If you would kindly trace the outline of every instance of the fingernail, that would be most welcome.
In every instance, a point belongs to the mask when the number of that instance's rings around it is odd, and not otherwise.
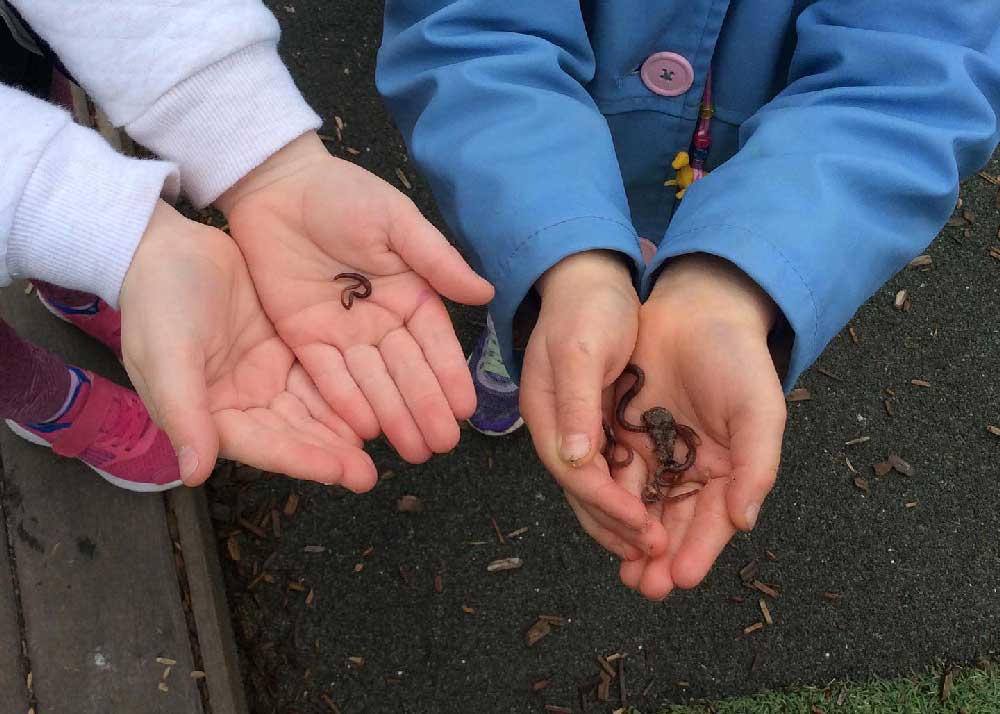
[[[187,480],[193,475],[197,468],[199,463],[198,455],[194,449],[185,445],[177,451],[177,455],[180,472],[182,480]]]
[[[591,449],[591,443],[588,436],[581,433],[567,435],[562,437],[561,446],[561,458],[573,465],[585,458],[589,453]]]
[[[749,529],[753,529],[756,523],[760,508],[759,504],[755,503],[751,503],[745,510],[745,516]]]

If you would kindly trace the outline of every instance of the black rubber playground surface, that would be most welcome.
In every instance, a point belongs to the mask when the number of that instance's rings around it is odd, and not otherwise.
[[[812,398],[791,404],[781,476],[754,533],[733,540],[702,587],[649,604],[617,583],[616,564],[583,534],[554,484],[535,459],[526,433],[490,440],[467,430],[457,451],[418,467],[404,464],[382,445],[372,449],[384,478],[373,492],[361,497],[239,470],[214,479],[220,542],[247,682],[256,712],[540,712],[544,704],[577,707],[577,684],[599,673],[595,657],[624,652],[628,702],[641,707],[833,679],[889,676],[922,669],[936,661],[970,662],[997,650],[1000,576],[998,463],[1000,439],[986,428],[1000,423],[1000,262],[988,254],[999,242],[998,186],[976,176],[963,189],[964,208],[929,249],[931,267],[904,271],[861,309],[852,324],[857,343],[844,331],[801,382]],[[375,92],[372,79],[380,32],[381,2],[279,0],[269,3],[284,27],[283,53],[312,105],[325,117],[330,151],[363,165],[406,191],[437,221],[427,189],[412,168]],[[230,524],[236,504],[246,521],[286,507],[290,492],[301,496],[292,516],[281,515],[280,538],[268,522],[258,535]],[[460,333],[468,347],[483,326],[481,310],[455,310]],[[893,452],[913,466],[913,475],[875,476],[872,467]],[[524,637],[539,614],[566,618],[531,648]],[[777,590],[777,598],[742,585],[738,571],[756,558],[758,580]],[[522,558],[523,568],[488,574],[487,563],[507,555]],[[423,511],[398,513],[397,498],[417,495]],[[760,599],[764,599],[774,622],[745,636],[743,629],[763,620]],[[590,704],[588,711],[610,711],[619,706],[617,683],[608,704]],[[894,295],[906,288],[912,309],[894,310]],[[236,530],[240,561],[231,560],[226,535]],[[528,528],[500,545],[490,519],[505,533]],[[542,693],[530,693],[533,681],[551,680]],[[855,486],[851,465],[868,483]],[[1000,174],[1000,161],[985,170]]]

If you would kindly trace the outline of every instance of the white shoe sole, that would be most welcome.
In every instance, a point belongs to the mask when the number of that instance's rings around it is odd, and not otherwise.
[[[182,485],[181,480],[165,484],[143,484],[125,480],[117,477],[81,460],[87,466],[111,484],[123,489],[135,492],[148,493],[165,491]],[[17,435],[31,443],[51,449],[51,445],[40,437],[25,429],[15,422],[9,419],[5,421],[8,427]]]

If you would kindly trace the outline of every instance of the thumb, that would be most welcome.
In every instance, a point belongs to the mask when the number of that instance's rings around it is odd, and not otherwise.
[[[775,483],[780,459],[781,446],[786,416],[784,401],[780,399],[778,403],[753,406],[748,406],[735,414],[730,423],[731,437],[732,483],[727,492],[727,506],[732,523],[741,530],[750,530],[755,526],[761,505]]]
[[[174,349],[157,351],[161,354],[170,354],[171,360],[157,359],[141,366],[134,364],[126,357],[126,366],[136,388],[155,422],[167,435],[177,455],[181,478],[186,486],[195,487],[205,482],[214,469],[219,450],[219,435],[208,405],[208,395],[204,372],[204,361],[195,351]]]
[[[389,240],[392,247],[407,265],[430,284],[433,289],[450,300],[467,305],[480,305],[488,303],[492,299],[494,292],[493,286],[486,280],[475,273],[461,255],[433,225],[423,217],[412,203],[408,203],[407,208],[394,224]]]
[[[603,418],[602,399],[605,372],[603,355],[599,355],[596,345],[588,345],[586,337],[560,340],[549,348],[555,394],[556,432],[558,441],[557,447],[560,458],[569,465],[579,466],[587,462],[596,452],[603,440],[602,425]]]

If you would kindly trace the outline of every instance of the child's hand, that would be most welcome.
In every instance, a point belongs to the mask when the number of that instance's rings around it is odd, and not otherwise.
[[[382,430],[404,459],[416,463],[453,448],[460,438],[457,420],[469,417],[475,409],[475,395],[469,371],[445,308],[437,293],[466,304],[484,304],[492,298],[493,288],[470,269],[458,253],[405,196],[369,172],[329,155],[316,135],[310,132],[283,149],[220,198],[217,204],[228,216],[233,236],[244,255],[265,312],[332,408],[363,438],[374,438]],[[332,278],[344,272],[364,274],[372,284],[371,296],[356,301],[348,312],[340,301],[351,282]]]
[[[358,437],[330,409],[263,312],[239,249],[224,233],[186,219],[160,201],[132,261],[120,292],[124,361],[134,385],[156,422],[165,430],[177,450],[184,483],[193,486],[205,481],[214,467],[218,454],[259,468],[362,491],[372,488],[377,474]]]
[[[630,422],[637,422],[642,411],[653,406],[666,406],[680,424],[691,426],[701,438],[695,463],[682,480],[707,480],[707,485],[696,495],[676,503],[650,506],[650,513],[664,524],[670,541],[664,555],[622,565],[620,575],[626,585],[653,599],[663,598],[675,587],[696,587],[737,529],[749,530],[754,526],[762,501],[773,486],[779,462],[786,410],[781,388],[767,345],[767,336],[778,311],[768,296],[738,269],[721,259],[699,254],[676,259],[662,272],[648,301],[641,307],[638,339],[632,361],[645,371],[646,384],[626,413]],[[646,435],[618,431],[616,435],[642,455],[651,469],[656,467]]]
[[[619,482],[627,478],[642,484],[645,468],[636,460],[639,476],[631,470],[613,479],[602,455],[604,400],[612,397],[609,389],[628,361],[636,339],[639,303],[625,264],[611,253],[585,252],[565,259],[544,274],[537,284],[542,300],[539,317],[530,337],[525,356],[520,387],[520,408],[540,459],[564,489],[567,498],[587,532],[610,551],[632,561],[647,553],[661,552],[666,545],[665,534],[659,523],[650,521],[642,501]]]

